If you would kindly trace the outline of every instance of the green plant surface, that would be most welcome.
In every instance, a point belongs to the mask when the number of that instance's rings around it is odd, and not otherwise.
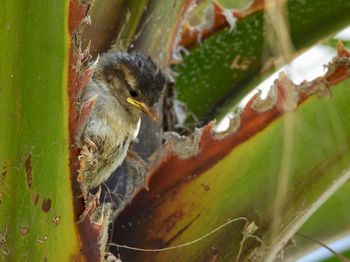
[[[348,200],[350,195],[350,184],[346,183],[319,208],[305,223],[298,231],[301,233],[325,244],[329,244],[338,239],[344,237],[350,230],[350,223],[349,219],[350,213],[350,208],[348,204]],[[292,245],[285,250],[285,257],[293,261],[308,254],[310,251],[321,247],[320,245],[295,234],[294,239],[295,245]]]
[[[304,234],[310,236],[319,240],[324,243],[328,238],[343,234],[348,230],[350,230],[350,223],[349,219],[350,213],[350,209],[347,201],[348,201],[350,194],[350,186],[348,182],[341,188],[327,201],[324,204],[300,229],[299,231]],[[336,223],[332,223],[332,221],[336,221]],[[301,241],[303,239],[297,238]],[[305,243],[305,239],[304,241],[303,246]]]
[[[235,1],[229,0],[217,0],[216,2],[225,7],[226,8],[242,9],[247,7],[248,6],[254,1],[252,0],[239,0]]]
[[[0,27],[2,31],[0,42],[0,117],[1,121],[0,136],[0,240],[0,260],[15,261],[69,261],[79,252],[73,217],[72,197],[68,155],[68,118],[67,79],[69,36],[67,31],[68,11],[68,1],[33,0],[33,1],[5,0],[0,2]]]
[[[142,16],[145,10],[147,10],[147,6],[149,2],[149,0],[135,0],[131,1],[127,1],[127,14],[126,21],[119,34],[117,39],[115,39],[115,42],[119,44],[118,49],[124,50],[128,50],[128,47],[130,43],[134,40],[134,36],[137,32],[141,19]]]
[[[336,48],[337,45],[340,40],[338,39],[333,38],[331,39],[330,39],[324,43],[324,45],[329,47]],[[348,40],[341,40],[341,41],[344,45],[345,47],[349,49],[350,47],[350,41]]]
[[[333,257],[331,258],[325,259],[320,262],[339,262],[339,258]],[[350,251],[347,251],[341,254],[347,258],[350,258]]]
[[[175,0],[164,1],[160,0],[152,0],[144,19],[140,25],[140,31],[134,42],[134,48],[139,51],[149,54],[158,64],[162,68],[167,69],[171,61],[178,31],[183,21],[183,15],[187,12],[191,5],[191,1],[187,0],[183,0],[179,1]]]
[[[233,29],[227,26],[219,31],[214,32],[202,42],[190,49],[189,55],[184,55],[183,62],[173,66],[173,70],[177,76],[175,84],[179,99],[185,103],[190,111],[197,115],[200,120],[208,121],[215,117],[220,118],[233,108],[267,73],[273,67],[273,53],[266,41],[269,29],[265,19],[265,11],[256,11],[242,19],[237,20]],[[350,2],[346,0],[307,0],[305,1],[288,1],[288,19],[292,44],[295,49],[290,56],[295,56],[302,50],[316,43],[322,39],[350,24]]]
[[[187,9],[190,3],[186,0],[178,1],[174,0],[168,1],[150,0],[136,1],[126,1],[122,0],[114,1],[109,0],[107,1],[95,1],[90,12],[92,23],[84,28],[83,33],[83,41],[86,47],[91,40],[91,52],[94,57],[99,53],[111,50],[121,51],[134,50],[148,54],[162,66],[169,64],[176,33],[178,32],[179,24],[182,20],[182,15]]]
[[[207,261],[214,258],[218,261],[226,261],[237,258],[242,237],[242,232],[259,237],[264,245],[255,238],[249,238],[244,242],[239,260],[249,255],[266,260],[273,258],[283,247],[303,223],[332,193],[349,179],[350,155],[349,147],[350,137],[350,123],[348,102],[350,98],[350,79],[332,88],[332,96],[328,98],[313,96],[305,101],[294,111],[279,117],[261,130],[255,130],[257,122],[247,124],[257,132],[239,143],[243,131],[216,142],[222,146],[230,143],[236,145],[226,156],[218,156],[214,147],[205,147],[207,141],[203,138],[199,145],[199,155],[176,158],[161,151],[159,157],[163,155],[166,163],[153,170],[153,177],[149,184],[150,190],[139,195],[118,223],[118,242],[130,246],[148,248],[162,248],[190,242],[201,237],[229,220],[244,217],[251,223],[255,223],[259,227],[256,231],[244,227],[245,221],[233,223],[225,228],[188,246],[161,252],[141,252],[122,249],[125,260],[153,261]],[[206,160],[201,159],[205,155],[212,156]],[[203,164],[197,166],[198,161]]]
[[[131,42],[134,40],[134,36],[137,32],[142,16],[147,7],[149,0],[102,0],[103,1],[95,0],[89,13],[91,17],[91,23],[84,28],[82,38],[85,47],[91,42],[91,54],[96,57],[100,53],[106,52],[111,49],[121,51],[127,51]]]

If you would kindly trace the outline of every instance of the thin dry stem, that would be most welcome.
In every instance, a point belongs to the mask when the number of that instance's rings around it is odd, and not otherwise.
[[[296,235],[298,235],[311,241],[316,243],[321,246],[325,248],[341,261],[346,262],[350,262],[350,259],[347,258],[341,254],[337,252],[325,244],[320,241],[317,240],[301,233],[296,233]]]
[[[294,48],[289,33],[289,29],[287,9],[287,0],[266,0],[266,16],[268,28],[268,36],[267,41],[271,48],[274,53],[275,58],[278,58],[275,64],[278,68],[286,64],[292,56]]]
[[[195,244],[210,236],[211,235],[225,227],[235,222],[242,221],[242,220],[246,222],[245,227],[246,228],[249,221],[244,217],[240,217],[238,218],[232,219],[202,236],[192,241],[177,245],[163,248],[158,248],[152,249],[148,248],[132,247],[132,246],[110,243],[109,246],[112,246],[126,249],[131,250],[146,252],[160,252],[172,250],[181,248]]]
[[[289,28],[287,12],[287,0],[266,0],[266,8],[267,20],[269,27],[267,41],[276,58],[275,63],[275,67],[280,67],[286,64],[289,60],[293,52],[293,47],[289,33]],[[282,214],[283,206],[286,200],[288,191],[290,175],[293,148],[295,117],[293,113],[288,113],[284,122],[283,131],[282,156],[280,164],[280,169],[277,184],[275,199],[273,207],[272,236],[278,231]]]

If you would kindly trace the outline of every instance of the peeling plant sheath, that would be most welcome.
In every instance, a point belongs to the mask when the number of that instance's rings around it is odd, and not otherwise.
[[[71,45],[69,54],[69,73],[68,84],[69,106],[69,139],[70,145],[74,145],[75,141],[75,135],[77,132],[78,124],[82,122],[82,120],[79,121],[79,114],[77,110],[76,101],[78,95],[91,77],[93,70],[83,63],[88,61],[89,53],[89,49],[82,53],[80,38],[81,30],[84,25],[84,20],[90,7],[90,3],[84,4],[80,3],[83,1],[70,0],[69,9],[69,33],[71,37]],[[80,261],[99,261],[101,257],[99,246],[99,239],[102,232],[102,225],[98,226],[91,223],[89,219],[85,219],[82,223],[76,224],[76,231],[81,241],[81,252],[74,258]],[[70,146],[70,168],[72,184],[72,189],[74,202],[75,220],[78,221],[78,217],[82,214],[85,208],[83,199],[79,198],[80,192],[80,188],[77,179],[77,170],[79,169],[78,158],[78,151],[74,146]],[[47,201],[45,204],[43,202],[43,210],[48,208]],[[86,111],[84,115],[89,115]]]
[[[192,47],[196,43],[198,38],[204,39],[211,35],[215,32],[228,26],[229,23],[225,14],[225,9],[217,3],[213,1],[214,22],[212,26],[201,31],[193,31],[186,25],[183,29],[183,33],[179,44],[186,47]],[[265,6],[264,0],[254,0],[247,9],[240,11],[231,10],[227,10],[227,12],[230,12],[232,16],[236,17],[237,19],[241,19],[255,12],[263,10]]]

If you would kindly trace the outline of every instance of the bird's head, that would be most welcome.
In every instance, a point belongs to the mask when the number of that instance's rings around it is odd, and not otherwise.
[[[125,52],[111,52],[103,54],[100,58],[97,70],[98,77],[101,81],[101,77],[108,82],[108,86],[112,92],[124,106],[133,111],[136,109],[141,111],[156,121],[160,118],[153,108],[154,104],[158,101],[166,81],[164,76],[160,69],[155,64],[149,56],[134,52],[129,53]]]

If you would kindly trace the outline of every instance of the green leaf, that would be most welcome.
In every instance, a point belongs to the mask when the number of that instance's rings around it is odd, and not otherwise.
[[[134,48],[139,51],[149,54],[158,64],[162,68],[168,68],[172,58],[172,53],[177,40],[176,38],[179,28],[182,24],[184,15],[191,6],[191,1],[183,0],[180,1],[174,0],[165,1],[161,0],[153,0],[145,16],[146,18],[142,21],[139,34],[136,38],[134,44],[135,44]]]
[[[305,223],[298,231],[304,235],[308,236],[327,245],[345,236],[350,229],[350,223],[349,219],[350,213],[350,206],[348,205],[348,201],[350,194],[350,187],[349,183],[346,183],[319,208]],[[321,248],[321,246],[313,242],[298,235],[294,236],[295,245],[289,247],[285,252],[285,257],[292,261],[296,261],[299,258],[306,255],[311,251],[315,249]]]
[[[213,33],[201,43],[194,46],[188,55],[184,56],[183,62],[172,67],[177,76],[175,84],[179,99],[187,105],[190,111],[196,114],[200,120],[208,121],[215,117],[221,117],[234,107],[268,72],[272,67],[273,55],[266,43],[267,31],[268,27],[265,22],[265,13],[261,11],[256,11],[244,18],[237,21],[234,28],[227,27]],[[350,24],[350,2],[346,0],[308,0],[304,1],[288,1],[288,18],[290,29],[290,36],[296,52],[290,55],[295,56],[298,52]]]
[[[73,217],[73,205],[68,156],[68,117],[67,80],[69,39],[68,30],[68,1],[31,1],[5,0],[0,2],[0,26],[2,33],[0,48],[0,117],[1,121],[0,136],[0,235],[2,239],[0,245],[0,257],[5,260],[18,261],[56,261],[69,260],[79,252]]]
[[[94,57],[101,53],[106,52],[111,49],[121,51],[127,51],[130,44],[133,41],[143,14],[147,7],[149,0],[105,0],[100,2],[95,1],[89,13],[92,22],[84,28],[82,37],[85,47],[91,42],[91,53]]]

